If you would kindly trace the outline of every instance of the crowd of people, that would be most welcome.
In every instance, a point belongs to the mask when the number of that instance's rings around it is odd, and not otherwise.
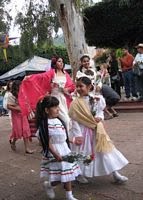
[[[118,171],[128,164],[128,161],[119,150],[117,150],[106,131],[104,125],[104,115],[106,111],[110,118],[119,116],[113,107],[120,99],[120,94],[114,91],[111,86],[114,85],[114,89],[118,88],[117,84],[112,82],[112,78],[116,75],[117,69],[108,71],[108,64],[103,64],[98,72],[90,66],[90,57],[87,55],[83,55],[80,60],[80,66],[74,83],[72,79],[68,73],[64,69],[64,62],[62,57],[54,57],[52,60],[51,70],[44,73],[26,76],[23,81],[14,80],[8,83],[7,91],[4,98],[5,109],[10,111],[12,132],[9,139],[10,144],[12,151],[17,151],[16,146],[18,140],[22,138],[24,142],[24,150],[26,154],[31,154],[35,152],[31,150],[29,140],[30,142],[33,135],[30,128],[31,119],[36,124],[35,133],[43,149],[42,156],[40,176],[47,195],[51,199],[55,198],[54,186],[60,183],[63,184],[66,194],[66,200],[78,200],[73,196],[71,181],[77,180],[80,183],[88,183],[88,178],[112,174],[115,181],[122,184],[128,180],[128,178],[120,174]],[[73,154],[75,155],[90,156],[90,162],[86,166],[84,162],[78,162],[78,158],[72,161],[64,160],[64,157]],[[110,66],[116,64],[113,53],[113,60],[109,60]],[[55,159],[53,163],[49,161]]]
[[[122,99],[121,86],[124,86],[125,97],[124,95],[123,99],[125,101],[132,101],[130,100],[137,101],[143,101],[143,72],[142,74],[143,68],[143,64],[142,66],[143,58],[143,44],[141,43],[136,46],[136,48],[138,53],[137,54],[134,59],[133,55],[129,52],[129,51],[128,47],[124,47],[123,50],[123,54],[120,58],[116,58],[115,51],[112,51],[108,59],[107,58],[108,70],[110,76],[111,84],[111,86],[120,96]],[[120,70],[119,68],[120,65]]]

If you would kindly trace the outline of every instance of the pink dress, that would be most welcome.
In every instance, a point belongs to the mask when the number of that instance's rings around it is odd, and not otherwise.
[[[31,134],[29,124],[26,116],[22,116],[21,112],[11,110],[12,126],[12,133],[10,137],[10,141],[12,139],[16,139],[27,138],[31,137]],[[8,104],[13,105],[18,105],[17,99],[10,93],[9,92],[8,100]]]
[[[22,112],[23,115],[29,115],[32,110],[33,112],[36,108],[36,105],[39,100],[40,97],[45,95],[48,91],[50,94],[52,89],[51,87],[51,83],[55,76],[55,74],[56,74],[54,69],[51,69],[50,71],[43,73],[39,74],[35,74],[30,77],[27,79],[22,81],[19,92],[18,99]],[[75,89],[75,85],[67,72],[65,72],[66,80],[64,87],[68,89],[69,93],[72,93]],[[66,100],[67,107],[69,108],[72,99],[70,95],[64,95]]]

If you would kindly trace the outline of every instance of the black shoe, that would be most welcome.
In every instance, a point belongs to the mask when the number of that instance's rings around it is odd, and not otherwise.
[[[118,117],[119,116],[118,113],[113,113],[113,117]]]
[[[106,116],[105,119],[106,120],[114,119],[112,118],[115,116],[112,115],[108,115],[110,116]]]

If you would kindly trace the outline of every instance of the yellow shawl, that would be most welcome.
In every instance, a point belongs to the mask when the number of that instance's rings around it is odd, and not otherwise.
[[[72,119],[85,126],[94,130],[95,130],[96,136],[96,152],[104,152],[102,153],[110,152],[113,148],[114,146],[108,135],[105,130],[102,122],[97,123],[94,118],[85,102],[83,98],[79,97],[78,97],[71,103],[69,111],[69,115]]]

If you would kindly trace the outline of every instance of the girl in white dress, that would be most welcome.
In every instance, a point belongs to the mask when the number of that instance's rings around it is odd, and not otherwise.
[[[73,145],[72,150],[78,152],[82,152],[86,155],[92,155],[93,161],[90,165],[86,166],[82,164],[80,165],[82,172],[82,176],[78,177],[79,182],[87,183],[88,180],[84,177],[90,177],[108,175],[112,173],[115,180],[122,183],[128,180],[128,178],[119,174],[118,170],[119,170],[128,164],[128,160],[116,149],[106,132],[103,125],[102,121],[104,117],[103,111],[105,107],[105,102],[101,95],[100,100],[96,100],[88,95],[92,87],[90,79],[86,77],[82,77],[77,80],[76,90],[81,97],[78,97],[72,102],[70,107],[69,114],[72,120],[72,126],[71,133],[76,139],[83,137],[83,143],[81,139],[81,146]]]
[[[41,169],[40,176],[43,180],[44,177],[44,186],[46,190],[47,196],[51,199],[55,198],[55,194],[52,186],[59,182],[63,183],[66,191],[66,199],[69,200],[78,200],[73,196],[72,192],[71,181],[75,180],[75,179],[81,172],[79,167],[77,163],[76,162],[72,163],[62,161],[62,156],[65,156],[71,153],[71,151],[69,148],[69,142],[65,124],[63,122],[59,117],[58,119],[59,111],[59,101],[56,97],[50,96],[45,96],[44,99],[38,102],[37,107],[36,115],[37,123],[39,130],[39,136],[43,149],[43,158],[41,164]],[[51,158],[56,158],[57,162],[49,162],[49,159],[53,159]]]

